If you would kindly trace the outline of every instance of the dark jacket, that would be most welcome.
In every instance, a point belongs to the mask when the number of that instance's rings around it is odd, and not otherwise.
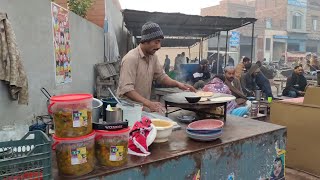
[[[193,83],[195,83],[199,81],[200,80],[204,81],[210,79],[211,75],[209,70],[208,68],[204,69],[203,70],[200,66],[200,64],[198,70],[193,73],[191,79]],[[204,75],[201,77],[194,78],[193,75],[195,73],[201,73]]]
[[[298,95],[302,95],[298,92],[301,91],[305,91],[305,89],[307,85],[307,79],[302,75],[297,75],[297,74],[293,72],[292,76],[287,78],[286,86],[284,90],[283,91],[283,95],[286,96],[289,94],[289,91],[293,91],[297,93]]]
[[[259,68],[258,65],[255,64],[250,68],[248,72],[241,76],[241,86],[244,93],[247,97],[252,96],[254,95],[254,91],[258,89],[258,87],[256,83],[256,77],[253,76],[254,72]]]
[[[269,97],[273,97],[272,91],[271,87],[270,82],[266,76],[262,73],[262,70],[256,77],[256,82],[258,86],[266,96],[266,98]]]
[[[261,71],[267,79],[273,79],[274,78],[273,71],[268,69],[264,66],[263,65],[260,67]]]

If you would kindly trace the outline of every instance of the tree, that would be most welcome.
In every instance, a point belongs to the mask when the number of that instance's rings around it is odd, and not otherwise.
[[[76,14],[84,18],[86,17],[88,11],[91,7],[93,3],[93,0],[69,0],[67,1],[68,5],[68,9],[70,10]]]

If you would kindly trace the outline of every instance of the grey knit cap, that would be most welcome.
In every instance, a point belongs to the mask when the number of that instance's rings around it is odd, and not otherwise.
[[[141,43],[151,41],[157,39],[164,39],[164,36],[162,31],[159,25],[153,22],[147,22],[142,26],[141,35],[141,39],[140,41]]]

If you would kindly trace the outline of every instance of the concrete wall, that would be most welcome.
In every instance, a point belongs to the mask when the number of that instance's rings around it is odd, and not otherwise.
[[[133,49],[132,37],[128,35],[128,32],[125,26],[123,26],[123,18],[121,10],[121,6],[119,0],[94,0],[92,7],[88,11],[86,19],[103,28],[105,23],[105,18],[109,19],[108,20],[108,29],[110,37],[106,37],[106,58],[111,61],[115,61],[119,53],[122,58],[132,47]],[[58,4],[64,7],[67,7],[67,0],[53,0]],[[117,45],[113,42],[116,41]],[[119,46],[116,48],[114,47]],[[113,51],[110,53],[108,52]]]
[[[104,25],[105,11],[105,0],[94,0],[92,5],[90,9],[88,10],[86,18],[87,19],[97,25],[101,27],[105,26]],[[54,0],[54,2],[66,8],[67,8],[67,0]]]
[[[29,79],[29,91],[30,97],[28,106],[20,105],[10,100],[6,88],[2,82],[0,84],[0,125],[16,123],[28,123],[33,117],[33,115],[41,115],[46,114],[46,99],[40,91],[40,87],[46,87],[52,94],[75,93],[93,93],[94,78],[93,67],[95,63],[103,62],[103,29],[70,12],[71,59],[72,57],[72,70],[73,82],[65,85],[55,86],[54,58],[53,41],[51,15],[51,5],[49,0],[30,0],[26,1],[20,0],[0,0],[0,12],[6,12],[13,26],[15,32],[18,45],[20,49],[23,63]]]
[[[109,20],[110,20],[112,24],[113,30],[114,31],[116,36],[119,49],[119,53],[122,58],[129,50],[133,48],[131,41],[131,36],[128,36],[128,33],[126,28],[123,24],[123,17],[122,13],[118,7],[117,3],[114,2],[114,0],[105,0],[106,6],[106,10],[105,8],[106,13],[105,13],[108,19]],[[128,39],[129,37],[129,41],[128,43]]]

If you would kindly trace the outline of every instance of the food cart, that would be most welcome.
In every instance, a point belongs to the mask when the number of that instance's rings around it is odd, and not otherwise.
[[[274,162],[281,150],[285,149],[286,141],[286,131],[285,127],[249,119],[228,116],[226,125],[222,137],[216,141],[208,142],[199,142],[189,139],[185,133],[186,125],[180,124],[182,129],[174,131],[170,137],[168,142],[156,144],[151,144],[150,149],[151,155],[144,157],[140,157],[129,155],[127,164],[123,166],[110,168],[101,166],[96,166],[94,171],[86,175],[76,177],[69,177],[59,176],[55,163],[53,165],[53,169],[54,179],[112,179],[191,179],[197,176],[198,172],[201,179],[227,179],[230,175],[237,179],[255,179],[271,177]],[[52,160],[55,162],[55,155]],[[171,117],[174,119],[174,113]]]

